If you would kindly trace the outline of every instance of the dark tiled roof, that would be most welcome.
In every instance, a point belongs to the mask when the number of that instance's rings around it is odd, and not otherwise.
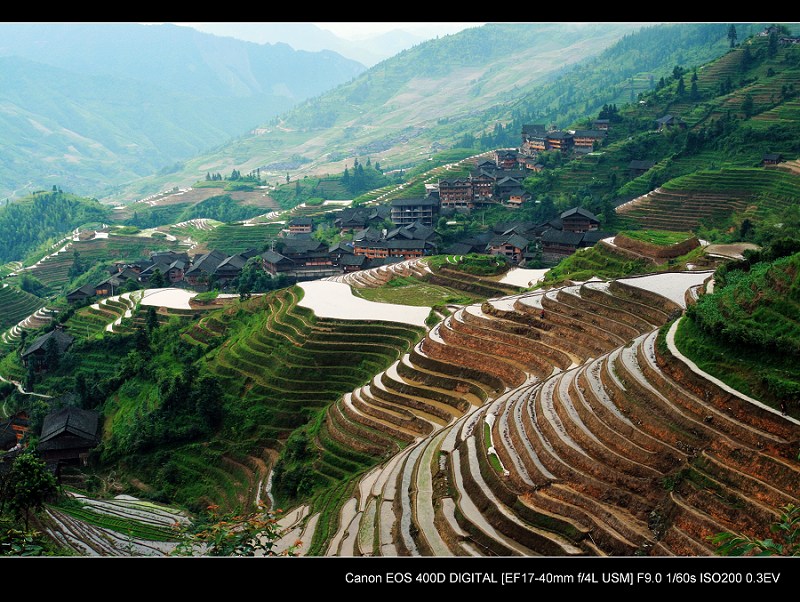
[[[47,342],[52,339],[56,341],[58,353],[60,355],[64,354],[74,341],[75,338],[57,327],[56,329],[37,338],[23,353],[21,357],[25,357],[40,349],[46,349]]]
[[[530,135],[544,135],[546,130],[545,125],[541,124],[525,124],[522,128],[522,133]]]
[[[680,117],[671,115],[668,114],[660,118],[655,120],[657,124],[664,125],[668,125],[674,123],[683,123],[683,121]]]
[[[343,242],[340,242],[336,244],[329,247],[328,252],[333,253],[337,252],[340,253],[352,254],[353,252],[352,246],[349,245]]]
[[[541,240],[543,244],[549,243],[554,244],[563,244],[577,247],[583,239],[583,233],[578,233],[553,229],[548,229],[542,235]]]
[[[285,255],[298,254],[306,253],[318,250],[325,245],[319,240],[311,238],[286,238],[281,252]]]
[[[362,247],[371,248],[407,250],[424,249],[432,246],[432,243],[422,240],[407,240],[399,239],[387,240],[383,240],[363,242],[356,246]]]
[[[769,161],[779,161],[783,159],[782,154],[776,153],[766,153],[768,154],[764,154],[762,160]]]
[[[598,230],[592,230],[584,233],[583,238],[580,244],[587,245],[592,245],[605,238],[612,236],[611,233]]]
[[[552,139],[570,139],[574,136],[566,132],[560,131],[554,131],[547,134],[547,138]]]
[[[600,223],[596,216],[591,212],[584,208],[580,207],[576,207],[565,211],[559,216],[563,220],[570,217],[575,216],[581,216],[593,221]]]
[[[395,199],[391,201],[391,207],[407,207],[411,206],[434,207],[439,205],[439,200],[428,197],[423,197],[421,198],[415,198]]]
[[[63,433],[67,432],[89,440],[97,440],[100,422],[98,413],[74,407],[67,407],[51,413],[44,418],[40,440],[40,444],[46,442]]]
[[[202,255],[194,260],[192,267],[185,273],[188,275],[204,272],[212,275],[221,262],[227,258],[227,255],[217,250],[213,250]]]
[[[474,249],[474,245],[462,242],[458,242],[454,243],[444,250],[444,254],[459,255],[472,253]]]
[[[339,259],[339,264],[345,266],[362,266],[367,259],[365,255],[361,255],[345,254]]]
[[[84,296],[89,297],[95,295],[95,286],[90,284],[86,284],[81,287],[70,292],[67,296],[69,297],[73,297],[77,296],[80,297]]]
[[[272,264],[276,264],[282,261],[292,261],[292,260],[276,252],[272,251],[266,251],[261,255],[264,261]]]
[[[576,137],[602,138],[607,136],[607,133],[605,131],[597,130],[575,130],[573,136]]]
[[[311,217],[295,217],[289,221],[289,226],[312,226],[313,223]]]
[[[217,268],[218,271],[221,268],[227,268],[242,269],[247,262],[248,259],[239,254],[237,254],[229,257],[222,261]]]

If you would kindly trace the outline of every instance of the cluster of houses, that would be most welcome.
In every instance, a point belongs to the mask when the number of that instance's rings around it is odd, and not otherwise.
[[[329,246],[314,236],[314,220],[300,215],[289,221],[282,235],[265,250],[251,249],[231,255],[215,250],[191,257],[185,252],[159,252],[142,261],[115,264],[101,283],[88,284],[69,292],[66,297],[69,302],[82,302],[94,297],[112,296],[135,287],[150,286],[158,273],[160,285],[204,290],[214,285],[224,288],[237,278],[247,263],[255,263],[272,276],[284,276],[298,280],[322,278],[442,252],[475,252],[505,255],[515,265],[533,257],[552,263],[584,246],[590,246],[605,234],[598,231],[599,220],[586,209],[576,208],[545,224],[517,223],[502,230],[459,242],[448,249],[442,249],[435,227],[440,217],[490,206],[519,207],[531,199],[523,184],[525,179],[543,167],[535,161],[540,152],[549,151],[587,153],[604,140],[609,128],[609,119],[597,119],[592,130],[549,131],[542,125],[524,125],[521,149],[501,149],[494,152],[494,157],[480,160],[466,177],[440,179],[436,184],[427,184],[425,197],[394,199],[389,204],[349,207],[336,212],[332,225],[338,232],[352,239]],[[641,161],[630,170],[645,170],[652,165]]]
[[[68,302],[81,302],[93,297],[103,297],[116,295],[125,290],[132,281],[137,287],[149,285],[154,277],[159,273],[164,286],[187,286],[199,289],[207,288],[210,284],[216,282],[223,286],[227,285],[239,275],[247,262],[258,254],[258,250],[250,249],[241,253],[229,255],[217,250],[197,255],[190,259],[187,253],[171,251],[152,253],[149,258],[138,262],[116,263],[109,269],[109,276],[96,285],[88,284],[69,292],[66,296]]]
[[[524,157],[534,159],[542,152],[558,151],[564,155],[580,155],[587,154],[596,149],[598,145],[602,144],[607,136],[610,123],[610,119],[596,119],[592,125],[592,129],[567,131],[546,128],[543,124],[527,124],[523,126],[520,151]]]
[[[770,25],[756,35],[763,37],[768,37],[773,34],[777,36],[777,40],[780,45],[785,46],[800,44],[800,37],[795,36],[783,35],[781,29],[775,25]]]
[[[544,223],[517,221],[496,224],[491,231],[464,239],[447,247],[444,252],[449,254],[485,253],[505,256],[510,263],[517,265],[534,258],[546,265],[553,265],[582,248],[592,246],[602,239],[611,236],[609,232],[604,232],[599,229],[600,222],[594,214],[584,208],[576,207],[561,213],[559,217]]]
[[[438,197],[439,206],[444,211],[459,211],[476,209],[499,204],[511,207],[517,207],[530,198],[523,185],[523,181],[534,171],[540,170],[540,165],[530,166],[526,164],[526,157],[516,150],[510,149],[496,150],[494,160],[488,159],[479,162],[467,176],[454,178],[440,179],[437,184],[430,187],[429,196]]]

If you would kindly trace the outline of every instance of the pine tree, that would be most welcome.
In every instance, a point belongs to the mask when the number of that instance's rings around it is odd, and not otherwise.
[[[737,35],[736,28],[734,24],[730,24],[728,30],[727,37],[730,44],[730,48],[734,48],[736,44],[737,39]]]

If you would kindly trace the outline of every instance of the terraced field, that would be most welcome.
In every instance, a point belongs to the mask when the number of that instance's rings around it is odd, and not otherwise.
[[[270,241],[274,240],[285,226],[284,222],[270,222],[266,223],[255,223],[247,225],[241,224],[224,224],[210,231],[201,238],[199,234],[195,237],[201,242],[195,252],[206,250],[215,249],[227,254],[239,253],[251,248],[261,251],[269,246]]]
[[[314,539],[314,553],[333,555],[709,555],[714,552],[706,537],[722,531],[759,533],[777,516],[777,507],[798,497],[800,466],[796,459],[800,424],[719,388],[692,372],[659,341],[659,326],[681,311],[690,292],[711,274],[690,272],[585,284],[494,299],[460,309],[429,332],[413,349],[367,383],[344,394],[329,410],[320,436],[361,453],[390,458],[363,476],[349,499],[339,506],[338,527]]]
[[[47,286],[57,290],[66,285],[69,280],[69,271],[74,263],[74,252],[79,253],[81,261],[91,265],[103,262],[114,261],[137,260],[148,256],[152,252],[168,250],[176,250],[180,247],[178,242],[144,237],[111,235],[107,238],[94,239],[85,241],[72,241],[58,253],[48,257],[28,269],[30,274],[34,276]]]
[[[76,493],[69,493],[72,503],[61,506],[47,506],[44,520],[48,534],[57,542],[81,556],[164,556],[170,554],[177,546],[176,525],[189,525],[189,519],[185,514],[175,510],[128,496],[119,496],[110,500],[95,500]]]
[[[0,319],[0,330],[6,330],[16,325],[45,305],[45,301],[38,297],[16,287],[3,283],[0,287]]]
[[[770,169],[738,169],[730,168],[714,171],[700,172],[674,179],[663,186],[638,199],[617,208],[619,214],[633,219],[643,228],[659,230],[694,231],[702,222],[717,223],[723,221],[734,213],[741,213],[753,206],[752,212],[757,218],[769,210],[786,207],[798,200],[800,179],[795,173]]]
[[[410,348],[423,333],[423,329],[397,323],[365,322],[317,318],[310,310],[296,305],[303,290],[293,286],[250,301],[248,307],[253,313],[250,326],[231,337],[227,326],[233,312],[215,312],[203,319],[185,335],[188,341],[201,346],[224,332],[229,336],[228,341],[209,356],[208,369],[221,379],[226,390],[240,397],[245,436],[256,433],[274,441],[307,422],[318,409],[328,405],[344,392],[364,383]],[[322,456],[314,467],[332,482],[342,474],[335,466],[349,463],[336,459],[335,451]]]

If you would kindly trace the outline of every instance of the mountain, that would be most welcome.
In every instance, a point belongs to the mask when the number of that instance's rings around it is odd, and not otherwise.
[[[0,140],[6,150],[0,164],[0,196],[16,196],[21,191],[58,185],[78,193],[95,194],[104,188],[158,171],[229,140],[302,100],[318,94],[358,75],[365,67],[334,53],[297,51],[285,44],[263,45],[215,36],[175,25],[13,23],[0,25],[0,80]]]
[[[384,61],[332,91],[308,100],[260,128],[212,153],[187,162],[186,168],[173,176],[144,180],[113,197],[117,199],[150,193],[174,185],[188,185],[210,170],[228,174],[232,169],[271,171],[276,178],[283,178],[288,170],[299,176],[312,173],[340,172],[354,156],[370,156],[384,165],[404,166],[418,163],[443,146],[449,146],[464,132],[454,130],[452,123],[483,112],[490,106],[507,103],[547,80],[566,67],[591,57],[640,26],[632,24],[519,24],[486,24],[420,44]],[[293,164],[304,166],[299,171]]]
[[[484,25],[420,44],[376,65],[358,77],[325,94],[305,101],[261,128],[211,153],[189,161],[179,173],[143,180],[112,198],[122,200],[178,185],[189,185],[208,171],[229,173],[233,168],[248,171],[257,168],[280,181],[289,171],[294,178],[312,174],[339,173],[356,158],[370,157],[385,169],[404,168],[421,162],[439,150],[459,145],[472,146],[476,139],[503,126],[505,135],[491,141],[495,145],[517,146],[523,121],[540,118],[564,128],[577,118],[593,113],[608,102],[628,102],[633,84],[637,92],[649,89],[649,80],[671,73],[675,64],[699,64],[725,53],[727,27],[723,24],[683,24],[644,26],[640,24],[545,24],[515,23]],[[745,23],[739,27],[745,36]]]
[[[192,28],[219,36],[227,36],[262,44],[283,42],[295,49],[315,52],[329,50],[361,63],[369,67],[427,39],[420,35],[401,29],[396,29],[386,33],[360,40],[350,40],[342,38],[332,32],[310,23],[284,22],[258,22],[244,23],[216,22],[214,23],[188,23]]]

